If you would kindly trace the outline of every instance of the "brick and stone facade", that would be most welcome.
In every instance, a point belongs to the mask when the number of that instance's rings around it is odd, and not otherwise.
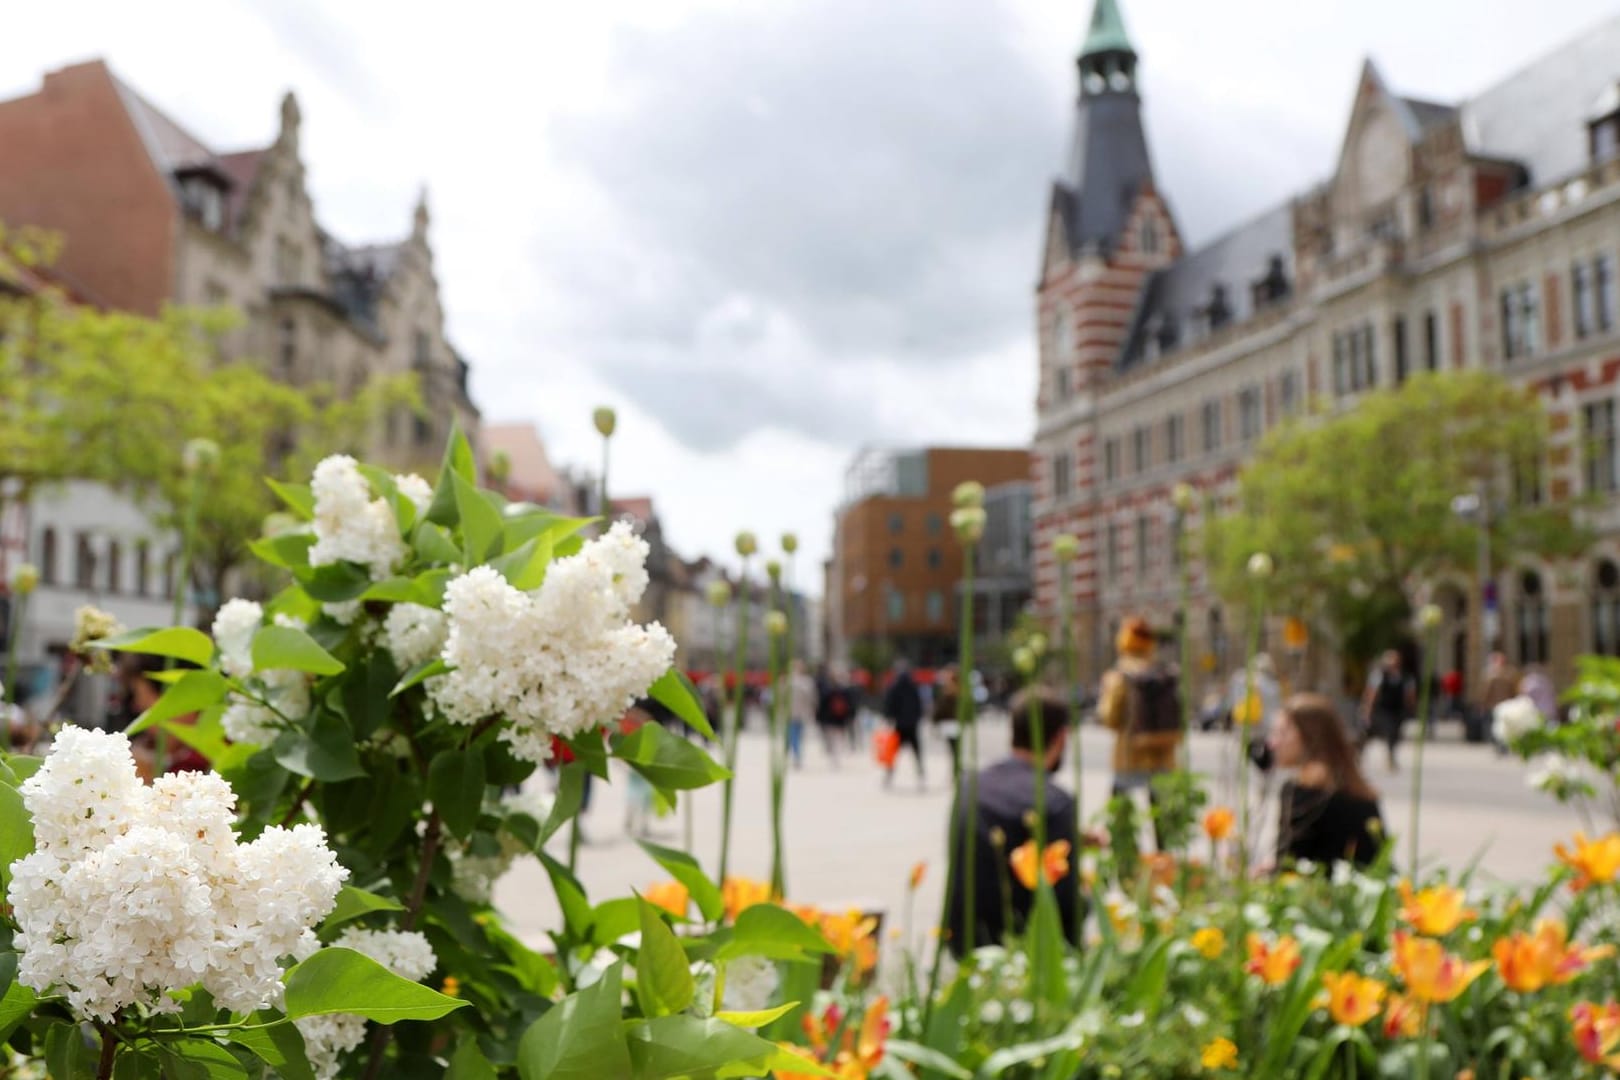
[[[1098,0],[1080,66],[1074,162],[1105,156],[1138,164],[1120,176],[1074,166],[1054,184],[1036,303],[1040,372],[1034,463],[1037,603],[1046,615],[1055,611],[1058,581],[1049,543],[1060,532],[1074,532],[1082,543],[1071,577],[1083,665],[1091,675],[1111,659],[1111,629],[1127,613],[1142,612],[1168,628],[1180,618],[1169,491],[1183,480],[1221,500],[1264,432],[1310,404],[1348,409],[1370,389],[1395,385],[1416,371],[1499,370],[1542,391],[1554,440],[1543,477],[1547,498],[1593,497],[1592,521],[1603,539],[1579,560],[1520,559],[1491,568],[1497,611],[1486,615],[1480,583],[1465,571],[1428,585],[1450,618],[1440,663],[1476,676],[1486,634],[1518,663],[1546,663],[1561,684],[1581,651],[1620,653],[1620,434],[1615,415],[1620,359],[1620,157],[1620,18],[1611,20],[1464,103],[1441,104],[1397,96],[1370,62],[1362,70],[1338,162],[1324,182],[1196,250],[1183,250],[1171,208],[1173,196],[1154,181],[1138,113],[1136,60],[1113,0]],[[1207,591],[1194,558],[1188,628],[1200,665],[1218,671],[1241,661],[1240,629]],[[1331,657],[1305,657],[1304,672],[1321,686],[1332,682]]]

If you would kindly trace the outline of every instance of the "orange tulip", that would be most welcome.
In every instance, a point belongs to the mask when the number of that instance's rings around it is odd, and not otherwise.
[[[829,1067],[839,1080],[865,1080],[883,1060],[889,1027],[887,997],[880,996],[872,1001],[866,1010],[858,1029],[845,1024],[843,1014],[837,1005],[829,1005],[821,1015],[806,1014],[803,1024],[812,1049],[786,1047],[807,1060]],[[775,1070],[777,1080],[809,1080],[810,1075]]]
[[[1576,832],[1572,849],[1568,849],[1562,844],[1555,845],[1555,853],[1559,860],[1577,873],[1571,887],[1577,892],[1595,884],[1606,884],[1615,880],[1620,873],[1620,832],[1612,832],[1596,840],[1588,841],[1584,832]]]
[[[1227,839],[1234,829],[1236,820],[1234,812],[1231,808],[1222,806],[1210,809],[1204,816],[1202,824],[1205,834],[1213,841],[1217,842]]]
[[[1426,1007],[1421,1003],[1397,994],[1389,994],[1383,1027],[1383,1033],[1386,1039],[1393,1039],[1401,1037],[1416,1037],[1424,1028]]]
[[[1570,1009],[1572,1036],[1583,1059],[1591,1063],[1605,1066],[1612,1070],[1620,1070],[1620,1005],[1612,1001],[1602,1006],[1589,1002],[1579,1002]]]
[[[909,882],[909,886],[912,891],[917,890],[923,882],[926,869],[926,862],[918,862],[913,867],[910,874]]]
[[[686,918],[690,900],[689,889],[678,881],[665,881],[648,886],[643,895],[647,902],[666,911],[679,918]]]
[[[1467,894],[1462,890],[1442,884],[1435,885],[1414,893],[1409,881],[1401,881],[1399,888],[1402,901],[1401,917],[1421,934],[1438,937],[1448,934],[1463,922],[1476,919],[1477,912],[1464,906]]]
[[[1274,944],[1266,942],[1260,935],[1251,933],[1247,940],[1249,959],[1245,969],[1249,973],[1259,976],[1267,985],[1277,985],[1286,981],[1300,965],[1301,957],[1298,942],[1291,936],[1285,935],[1277,939]]]
[[[1327,992],[1318,1000],[1317,1005],[1327,1007],[1332,1018],[1336,1023],[1352,1027],[1362,1026],[1379,1014],[1387,989],[1384,983],[1349,972],[1323,974],[1322,979]]]
[[[1142,862],[1148,872],[1150,882],[1157,886],[1171,887],[1175,882],[1176,866],[1174,856],[1165,852],[1154,852],[1141,855]]]
[[[728,877],[722,884],[722,898],[727,917],[734,921],[741,912],[755,905],[769,903],[772,899],[771,886],[766,882],[743,878]]]
[[[1037,883],[1037,860],[1035,844],[1032,839],[1014,850],[1009,857],[1009,863],[1015,878],[1025,889],[1033,891]],[[1043,856],[1040,860],[1047,882],[1054,885],[1068,873],[1069,865],[1070,843],[1064,839],[1047,845]]]
[[[1615,955],[1615,948],[1610,945],[1587,947],[1568,944],[1566,927],[1558,920],[1540,920],[1533,934],[1519,933],[1500,939],[1493,944],[1492,952],[1502,979],[1509,988],[1522,993],[1536,992],[1544,987],[1568,983],[1594,961]]]
[[[1489,961],[1466,962],[1457,956],[1446,952],[1440,942],[1431,939],[1414,937],[1403,931],[1397,931],[1394,936],[1394,966],[1412,998],[1425,1004],[1450,1002],[1457,997],[1491,965]]]
[[[842,914],[822,914],[819,924],[820,931],[835,952],[843,961],[852,963],[858,973],[864,974],[874,969],[877,958],[877,942],[875,936],[878,920],[854,909]]]

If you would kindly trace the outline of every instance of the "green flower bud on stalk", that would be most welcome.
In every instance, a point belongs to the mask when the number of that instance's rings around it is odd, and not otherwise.
[[[12,575],[11,586],[12,592],[19,596],[26,596],[32,593],[38,586],[40,579],[39,569],[32,563],[23,562],[17,565]]]
[[[756,536],[750,531],[742,531],[737,534],[735,540],[735,549],[738,555],[745,558],[751,556],[758,551]]]
[[[593,413],[593,422],[596,429],[604,438],[609,438],[614,434],[616,427],[616,412],[610,407],[597,407]]]
[[[950,523],[959,540],[965,544],[976,544],[983,536],[986,519],[985,511],[979,507],[964,507],[953,511],[950,517]]]
[[[781,578],[783,569],[782,564],[779,560],[771,559],[766,561],[765,566],[766,572],[770,580],[774,583],[779,583]]]
[[[218,462],[220,454],[220,447],[214,440],[203,438],[194,438],[187,441],[182,451],[182,466],[185,473],[189,475],[210,471]]]
[[[1058,562],[1064,564],[1071,562],[1079,555],[1079,540],[1074,534],[1064,533],[1054,537],[1052,544],[1053,553]]]
[[[1259,581],[1269,580],[1274,571],[1274,563],[1270,556],[1263,552],[1257,552],[1250,556],[1247,565],[1247,573],[1252,580]]]
[[[714,607],[719,608],[728,607],[732,600],[732,588],[725,579],[716,579],[707,586],[707,600]]]
[[[1021,646],[1013,650],[1012,661],[1015,668],[1021,675],[1028,676],[1035,671],[1037,663],[1037,657],[1033,650],[1026,646]]]
[[[1196,503],[1197,493],[1191,485],[1185,482],[1179,482],[1173,486],[1171,493],[1171,501],[1173,506],[1183,514],[1190,512]]]
[[[957,508],[977,508],[983,505],[985,491],[983,485],[976,481],[966,481],[957,485],[953,492],[952,499],[953,505]]]
[[[1432,631],[1439,628],[1444,620],[1444,615],[1440,607],[1432,603],[1421,606],[1417,613],[1417,622],[1420,628],[1426,631]]]
[[[794,554],[798,550],[799,544],[798,538],[796,534],[792,532],[785,532],[781,538],[781,548],[784,553],[790,555]]]
[[[783,611],[773,610],[766,613],[764,620],[766,631],[772,637],[780,638],[787,634],[789,625],[787,616]]]
[[[1045,655],[1049,645],[1047,637],[1042,633],[1037,632],[1031,635],[1027,642],[1027,647],[1037,659]]]

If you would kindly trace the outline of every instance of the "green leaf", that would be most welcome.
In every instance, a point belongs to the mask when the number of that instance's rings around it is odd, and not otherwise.
[[[342,688],[342,699],[349,723],[357,740],[363,741],[389,721],[391,709],[390,693],[399,676],[391,657],[384,650],[377,650],[362,665],[350,667],[348,676]]]
[[[458,425],[447,444],[440,472],[436,482],[434,498],[426,515],[426,521],[453,528],[457,521],[457,505],[453,482],[457,476],[469,484],[475,484],[477,479],[476,462],[469,443]]]
[[[311,568],[294,568],[294,576],[307,594],[316,600],[326,603],[338,603],[360,598],[371,585],[369,571],[365,568],[348,562],[340,562]]]
[[[686,888],[705,920],[712,922],[717,921],[725,911],[721,890],[705,873],[696,859],[687,853],[655,844],[648,841],[640,841],[641,848],[665,869],[676,880]]]
[[[550,812],[545,822],[541,823],[535,847],[537,849],[566,824],[575,817],[582,805],[586,773],[582,765],[563,766],[558,772],[558,784]]]
[[[1084,1044],[1085,1035],[1075,1032],[1069,1032],[1049,1038],[1004,1048],[992,1053],[979,1068],[978,1076],[989,1078],[998,1076],[1015,1066],[1031,1062],[1068,1050],[1077,1050]]]
[[[491,560],[489,565],[502,574],[513,588],[523,591],[535,590],[543,583],[546,571],[553,557],[553,545],[548,539],[538,537],[529,540],[513,550]]]
[[[496,1071],[474,1039],[463,1035],[444,1075],[444,1080],[496,1080]]]
[[[254,636],[251,651],[254,668],[259,671],[278,670],[291,670],[318,675],[334,675],[344,671],[344,665],[319,645],[304,631],[293,627],[272,625],[260,628]]]
[[[1068,1000],[1069,989],[1064,963],[1067,946],[1062,917],[1053,888],[1042,881],[1036,895],[1032,924],[1027,934],[1031,971],[1039,981],[1043,998],[1055,1009],[1061,1009]],[[1149,1017],[1156,1015],[1156,1007]]]
[[[302,1036],[296,1026],[289,1022],[254,1030],[237,1030],[227,1034],[228,1040],[249,1050],[285,1080],[315,1080]],[[250,1016],[250,1023],[255,1025],[271,1023],[278,1018],[275,1014],[260,1012]]]
[[[164,1080],[247,1080],[250,1075],[245,1066],[225,1048],[212,1041],[199,1038],[188,1038],[159,1047],[157,1054],[161,1061]]]
[[[732,774],[696,745],[669,732],[659,723],[646,723],[628,735],[616,735],[611,740],[612,756],[623,760],[644,777],[655,787],[663,791],[697,789],[727,778]]]
[[[277,762],[289,771],[324,782],[333,782],[367,776],[359,760],[353,735],[342,717],[327,709],[319,709],[311,730],[307,735],[303,730],[287,731],[278,736],[271,748]]]
[[[720,1011],[715,1014],[715,1019],[743,1028],[754,1029],[765,1027],[780,1019],[798,1008],[801,1003],[797,1001],[792,1001],[774,1008],[755,1011]]]
[[[280,482],[273,479],[266,479],[266,483],[279,498],[298,516],[304,520],[312,520],[314,516],[314,497],[310,485]]]
[[[308,567],[308,552],[316,539],[310,533],[287,533],[254,541],[249,544],[250,551],[263,562],[284,569],[291,570]]]
[[[396,901],[356,887],[345,885],[339,892],[333,909],[323,922],[322,927],[334,927],[342,923],[374,912],[385,911],[400,911],[404,908]]]
[[[404,978],[366,956],[349,949],[330,947],[320,950],[291,969],[286,976],[285,1014],[290,1018],[349,1012],[386,1025],[406,1020],[434,1020],[469,1004]]]
[[[50,1024],[45,1041],[46,1074],[54,1080],[88,1080],[95,1076],[99,1048],[88,1041],[78,1024],[69,1022]]]
[[[19,983],[13,982],[9,987],[0,1003],[0,1042],[8,1039],[15,1028],[32,1014],[39,999],[34,991]]]
[[[823,936],[796,915],[774,904],[757,904],[741,912],[734,925],[732,938],[718,949],[717,958],[722,962],[743,956],[757,956],[777,960],[802,960],[809,954],[821,954],[833,951]]]
[[[463,840],[470,836],[478,822],[485,792],[485,765],[482,750],[475,748],[442,752],[434,757],[429,767],[428,796],[453,835]]]
[[[169,657],[205,668],[214,657],[214,643],[205,633],[188,627],[142,628],[105,638],[92,644],[93,648]]]
[[[835,1075],[759,1036],[715,1018],[703,1019],[682,1015],[628,1023],[628,1046],[636,1080],[718,1080],[735,1077],[765,1077],[775,1068],[813,1075]]]
[[[33,775],[41,768],[44,762],[43,757],[33,755],[12,754],[4,756],[4,763],[19,784]]]
[[[638,899],[634,896],[610,899],[594,906],[592,912],[591,942],[600,947],[610,946],[637,930],[639,925]]]
[[[168,688],[157,702],[130,725],[125,734],[135,735],[163,721],[206,709],[223,700],[230,686],[224,676],[210,669],[191,669],[183,672],[177,681]]]
[[[503,526],[500,513],[469,480],[464,479],[458,474],[452,478],[464,542],[465,564],[470,567],[483,564],[492,554],[497,543],[503,535]]]
[[[637,897],[642,942],[636,960],[637,989],[643,1012],[650,1017],[666,1016],[682,1012],[691,1004],[696,992],[695,983],[686,954],[677,938],[652,905]]]
[[[536,510],[514,516],[506,516],[504,524],[506,548],[511,549],[519,547],[531,539],[541,539],[550,543],[556,553],[562,554],[561,548],[569,545],[563,543],[581,530],[600,521],[598,517],[587,517],[573,518],[561,516],[545,510]]]
[[[433,677],[451,671],[450,667],[441,659],[433,659],[416,665],[404,674],[389,693],[390,698],[396,697],[407,690]]]
[[[574,875],[562,864],[543,851],[536,853],[549,876],[565,919],[566,930],[577,940],[586,940],[594,920],[594,914],[582,886]]]
[[[715,739],[715,734],[702,707],[700,698],[696,689],[684,673],[673,667],[651,685],[648,694],[651,698],[668,708],[692,728],[710,739]]]
[[[917,1043],[896,1039],[887,1039],[884,1045],[885,1055],[905,1063],[916,1065],[925,1070],[939,1074],[952,1080],[972,1080],[972,1073],[938,1050]]]
[[[563,999],[533,1023],[523,1035],[518,1046],[517,1063],[520,1080],[632,1080],[649,1080],[640,1071],[634,1074],[622,1020],[622,964],[614,964],[595,984]]]
[[[224,711],[223,706],[217,705],[209,708],[200,714],[194,723],[184,723],[177,719],[165,719],[159,725],[163,731],[195,751],[211,763],[220,759],[227,749],[221,721]]]
[[[9,889],[11,881],[11,866],[13,862],[26,856],[34,850],[35,842],[31,816],[26,809],[19,791],[8,785],[0,785],[0,895],[4,895]]]

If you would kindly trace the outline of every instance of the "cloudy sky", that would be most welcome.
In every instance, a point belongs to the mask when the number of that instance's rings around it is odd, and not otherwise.
[[[298,0],[67,1],[33,7],[0,56],[0,97],[32,90],[44,70],[96,55],[217,150],[265,144],[274,135],[281,92],[294,88],[303,107],[304,160],[322,223],[350,242],[403,235],[418,188],[427,184],[450,333],[474,364],[474,392],[489,421],[535,421],[558,462],[595,460],[590,407],[609,402],[621,412],[612,485],[619,494],[653,493],[672,542],[689,555],[724,552],[736,528],[798,532],[816,563],[826,554],[845,468],[858,447],[874,444],[1022,444],[1033,428],[1034,352],[1030,308],[1048,183],[1062,161],[1075,89],[1073,59],[1092,0],[652,0],[424,3]],[[1479,91],[1613,11],[1612,0],[1548,0],[1530,9],[1500,0],[1120,0],[1141,59],[1146,118],[1158,179],[1194,244],[1268,207],[1331,171],[1361,60],[1371,54],[1397,92],[1451,101]]]

